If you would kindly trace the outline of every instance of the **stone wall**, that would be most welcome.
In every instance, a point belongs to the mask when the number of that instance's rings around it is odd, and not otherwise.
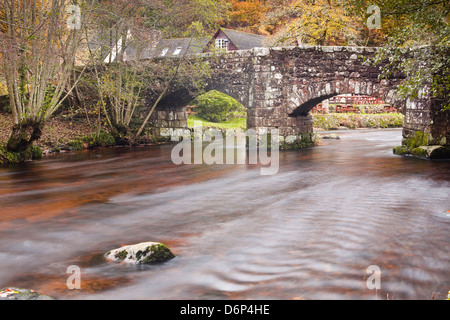
[[[398,85],[406,77],[402,74],[394,73],[387,79],[380,80],[381,66],[373,67],[365,60],[374,56],[377,49],[360,47],[312,47],[256,48],[249,50],[231,52],[217,57],[210,54],[200,56],[210,64],[212,71],[211,79],[205,79],[207,90],[215,89],[231,96],[247,107],[247,127],[264,133],[271,128],[278,128],[282,137],[295,136],[313,132],[312,119],[308,112],[320,102],[333,96],[341,94],[351,94],[369,95],[385,101],[400,109],[405,114],[404,137],[409,136],[418,130],[431,133],[430,143],[442,142],[443,137],[449,142],[449,116],[438,112],[438,102],[427,99],[408,101],[397,98],[395,93]],[[186,116],[182,110],[195,96],[179,87],[169,93],[161,103],[152,123],[156,129],[168,126],[174,128],[186,128]]]

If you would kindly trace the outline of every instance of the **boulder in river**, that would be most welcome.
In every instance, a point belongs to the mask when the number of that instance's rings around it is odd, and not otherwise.
[[[55,300],[55,299],[49,296],[45,295],[43,295],[33,290],[13,287],[5,287],[7,288],[0,289],[0,300]]]
[[[335,134],[328,134],[326,135],[322,135],[321,138],[324,139],[329,139],[340,140],[340,139],[339,135]]]
[[[137,244],[124,246],[110,251],[105,254],[106,260],[110,261],[130,263],[137,264],[144,264],[161,263],[171,259],[175,257],[175,256],[166,245],[156,242],[145,242]]]

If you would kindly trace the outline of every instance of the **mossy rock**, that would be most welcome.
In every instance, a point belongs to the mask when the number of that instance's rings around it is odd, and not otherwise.
[[[309,148],[316,146],[319,143],[320,139],[320,135],[315,133],[302,133],[296,136],[289,136],[285,138],[284,142],[280,144],[280,149],[283,150],[295,150]],[[293,139],[288,139],[291,138]]]
[[[13,287],[5,287],[7,288],[0,289],[0,300],[55,300],[54,298],[46,295],[43,295],[33,290]]]
[[[396,155],[403,155],[410,154],[410,153],[409,149],[405,146],[398,146],[393,148],[393,153]]]
[[[421,146],[411,149],[406,146],[399,146],[393,148],[393,153],[397,155],[410,155],[415,157],[428,159],[435,160],[443,160],[450,159],[450,147],[443,146],[437,145],[431,146]]]
[[[336,134],[329,134],[325,135],[322,135],[321,138],[324,139],[339,140],[340,140],[340,136]]]
[[[425,133],[422,131],[417,131],[414,133],[414,137],[408,138],[404,140],[403,144],[411,150],[419,147],[428,145],[429,135]]]
[[[413,149],[410,151],[411,155],[418,157],[427,158],[429,157],[429,155],[428,150],[422,147],[418,147]]]
[[[167,246],[161,243],[153,242],[145,242],[137,244],[124,246],[110,251],[105,254],[106,261],[122,262],[126,263],[139,264],[148,264],[161,263],[169,260],[175,257],[175,256]]]

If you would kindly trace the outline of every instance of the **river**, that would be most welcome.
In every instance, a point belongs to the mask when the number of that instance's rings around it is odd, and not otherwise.
[[[258,165],[176,165],[171,162],[171,145],[135,148],[118,148],[53,155],[42,160],[0,170],[0,287],[13,286],[32,289],[60,299],[376,299],[431,299],[433,292],[445,294],[450,290],[450,169],[449,161],[428,161],[392,155],[392,148],[401,142],[401,130],[358,130],[338,131],[342,140],[323,140],[320,146],[306,150],[281,152],[278,174],[263,176]],[[139,266],[104,262],[102,254],[119,246],[146,241],[164,242],[177,257],[161,265]],[[81,290],[69,290],[66,284],[69,274],[66,269],[72,265],[80,266],[81,274]],[[366,269],[376,265],[382,273],[374,275]],[[375,278],[380,285],[379,289],[368,288]]]

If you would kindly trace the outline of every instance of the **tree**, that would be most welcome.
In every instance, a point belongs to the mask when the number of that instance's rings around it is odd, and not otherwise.
[[[230,0],[229,16],[230,20],[229,21],[228,26],[235,29],[239,29],[245,31],[260,32],[261,21],[267,9],[265,5],[265,1],[261,0]]]
[[[346,10],[341,1],[323,0],[271,0],[269,3],[270,8],[267,13],[263,22],[267,31],[274,35],[274,44],[279,45],[305,44],[312,45],[350,45],[359,44],[360,38],[361,21],[356,17]]]
[[[111,54],[121,41],[121,48],[129,46],[127,34],[131,33],[134,39],[148,40],[148,30],[156,30],[166,36],[179,36],[193,23],[205,29],[214,28],[226,12],[226,2],[209,0],[137,0],[133,1],[115,0],[0,0],[0,57],[3,68],[3,73],[10,97],[10,103],[15,123],[7,145],[9,151],[23,151],[29,148],[41,135],[44,124],[60,107],[76,86],[88,68],[92,71],[97,82],[104,111],[118,127],[127,124],[137,105],[138,98],[143,90],[141,81],[137,78],[141,73],[129,70],[123,59],[124,50],[117,50],[115,60]],[[97,63],[101,62],[109,52],[109,62],[117,61],[119,65],[110,65],[110,77],[99,72],[100,68]],[[74,64],[80,56],[84,58],[79,68],[74,73]],[[73,22],[74,18],[76,22],[77,28],[69,28],[69,21]],[[106,98],[112,108],[106,111]],[[114,91],[110,81],[118,74],[119,78],[114,78]]]
[[[149,27],[160,30],[164,38],[171,37],[182,37],[185,31],[193,22],[201,24],[206,32],[210,33],[216,30],[218,26],[227,21],[227,16],[228,4],[226,0],[145,0],[146,10],[141,12],[145,19],[145,24]]]
[[[346,4],[361,16],[365,16],[365,11],[370,3],[378,6],[382,15],[382,25],[390,21],[395,21],[395,24],[390,24],[387,41],[376,56],[375,63],[386,61],[390,63],[384,70],[384,76],[388,76],[395,70],[400,71],[407,75],[406,81],[399,86],[398,93],[405,98],[413,99],[421,95],[429,95],[443,100],[443,110],[450,110],[450,57],[449,53],[450,37],[449,15],[450,11],[450,0],[396,0],[388,1],[376,0],[372,1],[360,0],[349,0]]]
[[[172,86],[183,79],[198,91],[202,85],[200,80],[208,75],[207,65],[198,60],[188,59],[184,56],[178,59],[170,59],[165,62],[147,58],[142,60],[142,53],[158,43],[162,33],[170,32],[172,26],[166,24],[176,18],[170,14],[178,14],[181,20],[187,19],[185,11],[178,12],[180,5],[188,12],[193,13],[200,2],[196,0],[182,1],[177,7],[173,1],[136,1],[131,3],[125,0],[117,0],[113,2],[105,1],[94,10],[91,19],[92,23],[85,32],[92,35],[98,41],[92,41],[98,47],[99,43],[105,53],[90,68],[98,91],[99,101],[107,121],[116,137],[120,139],[125,137],[135,139],[141,135],[157,105]],[[132,121],[138,114],[138,109],[143,109],[144,94],[151,89],[159,94],[154,105],[148,110],[140,127],[136,133],[130,131],[130,125]],[[192,20],[185,33],[190,35],[193,46],[197,40],[195,36],[201,36],[204,32],[203,22]],[[208,24],[206,16],[201,20]],[[183,20],[186,27],[188,20]]]
[[[1,18],[0,47],[4,75],[10,98],[10,105],[15,123],[6,147],[10,151],[23,151],[29,148],[33,142],[41,136],[43,126],[45,122],[59,107],[71,89],[67,87],[75,59],[76,52],[81,39],[81,33],[75,28],[68,28],[68,19],[72,17],[66,12],[73,2],[65,0],[0,0],[0,14]],[[82,20],[81,16],[75,18]]]

